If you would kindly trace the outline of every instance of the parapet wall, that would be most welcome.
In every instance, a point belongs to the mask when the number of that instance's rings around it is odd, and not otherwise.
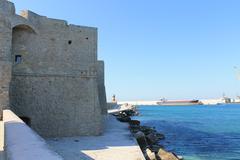
[[[66,21],[48,18],[29,11],[23,11],[20,15],[16,15],[14,5],[6,0],[0,0],[0,39],[0,46],[1,50],[0,57],[0,109],[10,107],[19,116],[29,121],[28,124],[41,135],[45,137],[91,135],[97,135],[102,133],[102,115],[106,114],[106,96],[104,82],[104,66],[103,62],[97,60],[97,29],[93,27],[88,27],[72,25],[68,25]]]
[[[43,139],[26,125],[21,119],[10,110],[4,110],[4,114],[3,118],[5,127],[5,151],[6,159],[11,160],[63,160],[63,158],[61,157],[56,153],[49,149],[49,148],[44,139]]]

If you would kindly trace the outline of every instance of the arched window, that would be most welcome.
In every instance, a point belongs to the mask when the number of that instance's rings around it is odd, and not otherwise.
[[[25,57],[23,53],[25,53],[26,47],[25,49],[26,44],[27,44],[31,41],[30,39],[31,35],[36,34],[36,33],[33,28],[28,25],[24,24],[19,24],[12,28],[12,57],[14,64],[19,64],[23,62]]]

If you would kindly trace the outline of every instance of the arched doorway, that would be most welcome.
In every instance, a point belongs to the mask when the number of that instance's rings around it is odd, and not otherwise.
[[[29,67],[29,61],[31,61],[31,56],[32,50],[34,46],[32,42],[34,38],[36,35],[36,33],[33,28],[28,25],[23,24],[19,24],[12,28],[12,48],[11,53],[12,69],[12,73],[10,89],[10,103],[11,109],[18,115],[22,115],[20,116],[19,116],[26,124],[30,126],[31,124],[31,117],[26,116],[31,112],[31,108],[27,108],[27,99],[29,99],[30,98],[25,96],[26,92],[24,88],[28,87],[23,83],[25,81],[24,76],[17,76],[23,74],[25,74]]]

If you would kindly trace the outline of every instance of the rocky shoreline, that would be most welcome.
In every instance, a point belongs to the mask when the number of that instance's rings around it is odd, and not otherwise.
[[[140,121],[131,119],[131,116],[134,116],[138,114],[135,107],[131,106],[128,110],[122,111],[118,113],[113,114],[120,122],[127,123],[129,124],[129,128],[132,134],[136,139],[146,159],[147,160],[183,160],[183,157],[179,156],[178,157],[175,153],[166,151],[163,145],[162,147],[159,143],[160,141],[165,139],[165,138],[164,134],[160,133],[154,128],[147,126],[142,126]]]

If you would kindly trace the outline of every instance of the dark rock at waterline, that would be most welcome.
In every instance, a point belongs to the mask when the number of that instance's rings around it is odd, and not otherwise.
[[[129,124],[131,127],[134,126],[139,126],[140,125],[140,121],[136,120],[131,120],[129,123]]]
[[[127,117],[119,116],[116,118],[121,122],[130,122],[131,120],[131,118],[127,116],[125,116]]]
[[[147,133],[146,137],[148,144],[151,145],[156,144],[158,141],[158,136],[157,138],[156,134],[152,133],[148,134]]]
[[[150,127],[146,126],[141,126],[140,129],[140,131],[144,132],[146,135],[152,133],[156,133],[158,132],[154,129]]]
[[[160,148],[165,148],[163,146],[158,144],[153,144],[155,145],[151,145],[151,147],[150,147],[153,152],[158,153],[158,152]]]
[[[133,132],[133,134],[138,132],[139,130],[140,132],[140,126],[131,126],[129,127],[131,132],[132,134]]]
[[[156,138],[157,136],[158,140],[164,140],[165,139],[165,135],[160,133],[156,133]]]
[[[134,134],[134,136],[136,139],[141,149],[143,150],[148,147],[148,144],[144,133],[140,131],[138,131],[138,132]]]

